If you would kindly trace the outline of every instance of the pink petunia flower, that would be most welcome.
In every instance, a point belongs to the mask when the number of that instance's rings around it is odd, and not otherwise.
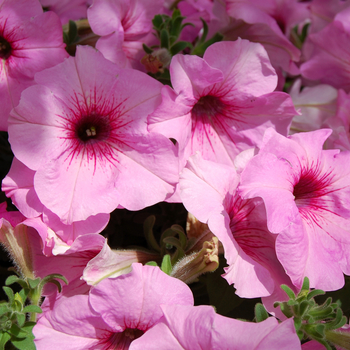
[[[133,269],[131,273],[114,278],[105,279],[91,289],[89,295],[77,295],[70,298],[61,298],[51,310],[47,310],[39,320],[33,330],[37,349],[70,349],[75,350],[98,349],[128,349],[133,340],[139,338],[156,324],[163,315],[160,305],[171,305],[175,304],[193,306],[192,292],[186,284],[165,274],[157,267],[133,264]]]
[[[145,70],[140,61],[145,54],[142,45],[144,43],[150,46],[154,42],[155,38],[152,32],[152,19],[157,14],[163,13],[163,0],[122,0],[118,1],[110,0],[94,0],[93,4],[88,10],[88,19],[93,32],[102,37],[96,42],[96,48],[103,53],[106,58],[124,67],[131,67],[141,70]]]
[[[261,197],[265,203],[267,218],[267,225],[270,231],[277,234],[276,245],[277,256],[296,287],[300,288],[304,277],[309,277],[311,287],[326,290],[335,290],[341,288],[344,283],[343,273],[350,274],[349,228],[350,210],[350,203],[348,199],[350,194],[350,170],[347,165],[350,160],[350,153],[337,150],[322,150],[322,145],[332,131],[328,129],[322,129],[314,132],[295,134],[287,138],[277,133],[272,129],[267,129],[259,153],[251,159],[241,174],[241,183],[239,187],[239,192],[245,199],[250,198]]]
[[[284,293],[279,287],[282,283],[292,286],[291,282],[277,258],[275,250],[275,235],[269,232],[266,225],[265,209],[261,200],[242,200],[236,193],[239,178],[233,167],[215,163],[201,159],[200,154],[196,155],[190,158],[180,177],[180,194],[186,209],[201,221],[208,224],[209,229],[222,242],[228,266],[223,276],[230,284],[234,284],[237,295],[244,298],[265,297],[274,293],[278,300],[284,297]]]
[[[234,42],[221,42],[211,45],[206,51],[203,58],[189,55],[177,55],[173,57],[170,67],[171,80],[174,90],[167,86],[162,89],[162,104],[149,117],[149,129],[163,134],[178,141],[183,162],[198,150],[205,159],[216,161],[221,163],[232,164],[235,157],[240,151],[255,146],[267,127],[275,127],[278,132],[286,135],[292,117],[297,113],[289,96],[281,92],[273,92],[277,83],[277,76],[271,65],[266,52],[261,45],[238,39]]]
[[[226,4],[227,12],[233,20],[231,22],[223,32],[226,40],[235,40],[239,37],[253,42],[262,43],[267,52],[274,68],[283,70],[293,75],[299,74],[299,70],[296,64],[300,58],[300,50],[289,41],[280,28],[277,21],[270,15],[249,1],[233,0],[226,0]],[[268,3],[264,1],[264,4]],[[287,14],[290,16],[290,12]]]
[[[296,350],[301,349],[300,341],[296,333],[293,320],[289,319],[279,324],[276,318],[271,317],[260,323],[246,322],[226,317],[216,314],[213,307],[204,305],[198,306],[168,305],[161,305],[164,316],[155,326],[145,333],[143,337],[137,339],[130,345],[130,350],[153,350],[164,349],[181,350],[185,349],[196,350],[228,349],[233,350],[249,350],[253,349],[266,350]]]
[[[62,62],[68,55],[64,48],[61,24],[57,15],[52,12],[43,13],[40,3],[36,0],[0,0],[0,102],[1,106],[0,113],[0,130],[7,130],[7,119],[12,108],[17,105],[20,99],[21,92],[29,86],[34,84],[33,78],[35,73]]]
[[[320,31],[309,35],[306,42],[308,50],[305,55],[307,59],[305,63],[302,64],[300,68],[302,76],[308,79],[317,81],[321,83],[328,84],[338,89],[343,89],[347,92],[350,92],[350,52],[348,48],[350,39],[350,7],[348,7],[336,15],[333,21]]]
[[[34,180],[34,189],[41,203],[57,215],[66,225],[100,213],[109,213],[117,207],[124,207],[130,210],[138,210],[163,200],[174,192],[174,186],[178,180],[178,161],[175,155],[175,148],[171,141],[159,134],[151,134],[147,132],[146,118],[159,103],[162,84],[143,73],[129,69],[121,69],[106,59],[94,49],[89,47],[78,47],[75,58],[71,57],[61,64],[36,75],[37,85],[24,90],[19,106],[13,110],[9,123],[9,139],[16,157],[29,168],[35,171]]]

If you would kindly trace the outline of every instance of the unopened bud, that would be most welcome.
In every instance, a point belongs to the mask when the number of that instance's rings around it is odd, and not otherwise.
[[[9,253],[12,259],[18,270],[24,278],[28,278],[35,279],[33,271],[33,263],[31,245],[29,241],[27,231],[28,227],[23,224],[18,224],[15,228],[6,220],[3,217],[0,221],[0,243],[4,246],[5,250]]]
[[[207,272],[212,272],[216,270],[219,265],[218,252],[218,240],[216,237],[212,237],[211,241],[207,241],[203,243],[202,249],[198,252],[194,252],[184,257],[174,265],[171,276],[179,279],[188,284],[189,284],[195,281],[197,277]]]

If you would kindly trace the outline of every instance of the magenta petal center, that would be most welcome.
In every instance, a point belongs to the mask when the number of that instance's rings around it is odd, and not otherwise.
[[[1,37],[0,38],[0,59],[7,59],[11,56],[12,48],[10,44],[5,38]]]

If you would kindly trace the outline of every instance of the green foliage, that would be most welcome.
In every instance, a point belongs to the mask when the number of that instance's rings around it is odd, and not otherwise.
[[[23,278],[13,275],[8,277],[5,282],[3,289],[9,301],[0,301],[0,350],[5,349],[5,345],[10,341],[15,348],[22,350],[35,350],[34,339],[32,331],[35,324],[36,314],[43,312],[38,305],[40,301],[42,288],[47,283],[54,283],[59,285],[59,291],[62,287],[56,279],[60,279],[66,283],[68,283],[66,279],[61,275],[57,274],[52,274],[43,279],[37,278],[35,279]],[[14,283],[18,283],[22,288],[21,292],[14,293],[12,289],[8,286]]]
[[[334,331],[342,327],[347,321],[347,319],[340,308],[338,303],[333,303],[331,297],[328,297],[321,306],[313,299],[317,296],[325,294],[324,291],[317,289],[310,291],[309,288],[309,281],[307,277],[305,277],[303,285],[297,296],[287,285],[282,285],[281,288],[285,291],[289,298],[288,302],[275,302],[274,307],[280,306],[281,310],[288,318],[293,317],[296,330],[300,340],[313,339],[324,345],[327,350],[331,350],[332,348],[331,344],[336,342],[336,335],[334,338]]]

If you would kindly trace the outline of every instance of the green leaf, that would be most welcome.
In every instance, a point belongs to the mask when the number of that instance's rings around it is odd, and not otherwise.
[[[199,41],[199,44],[203,44],[205,42],[208,32],[208,26],[205,20],[201,18],[199,19],[202,21],[203,27],[203,33]]]
[[[208,47],[216,42],[218,42],[222,40],[223,39],[223,35],[220,33],[216,33],[212,38],[205,42],[196,46],[193,50],[191,54],[200,56],[201,58],[204,54],[204,53]]]
[[[10,276],[6,279],[5,284],[7,286],[12,284],[16,282],[20,279],[19,277],[15,275],[12,275]]]
[[[282,284],[281,287],[282,290],[284,290],[290,299],[295,300],[295,296],[296,297],[294,293],[291,288],[290,288],[286,285]]]
[[[18,293],[24,302],[25,300],[26,302],[29,293],[29,289],[28,288],[24,288],[26,289],[23,289]]]
[[[161,15],[155,15],[154,19],[153,17],[152,23],[155,29],[160,29],[160,28],[163,23],[163,19]]]
[[[304,291],[309,291],[310,287],[309,286],[309,281],[308,277],[305,277],[303,283],[301,290],[301,292],[300,293]]]
[[[191,48],[193,47],[191,43],[184,41],[179,41],[170,48],[170,52],[172,56],[173,56],[187,48]]]
[[[145,265],[150,266],[158,266],[156,262],[154,261],[150,261],[145,264]]]
[[[165,254],[167,255],[164,255],[161,265],[161,270],[167,274],[170,275],[172,268],[171,259],[169,254]]]
[[[27,335],[25,338],[21,339],[12,337],[11,342],[12,340],[13,345],[20,350],[35,350],[36,348],[35,344],[34,343],[34,336],[32,332],[32,330],[35,324],[35,322],[26,322],[26,324],[21,329],[27,333]]]
[[[310,300],[310,299],[315,297],[319,295],[324,295],[325,293],[325,291],[319,289],[315,289],[311,291],[310,291],[307,296],[307,299]]]
[[[171,36],[174,36],[175,40],[178,38],[181,32],[182,28],[182,22],[184,18],[185,17],[180,16],[171,22],[171,24],[170,28],[169,33]]]
[[[6,332],[0,332],[0,350],[4,350],[5,348],[5,344],[11,339],[11,335]]]
[[[29,333],[22,327],[23,328],[21,328],[15,324],[12,324],[12,326],[8,332],[12,335],[16,337],[17,338],[23,338],[27,337]]]
[[[23,310],[24,313],[42,313],[42,309],[39,306],[35,305],[30,305],[26,306]]]
[[[13,290],[9,287],[3,286],[3,289],[7,296],[10,304],[12,304],[14,300],[14,294]]]
[[[255,318],[257,323],[261,322],[265,320],[269,317],[269,315],[266,310],[262,303],[257,303],[255,306]]]
[[[180,16],[181,16],[181,13],[179,9],[174,9],[172,15],[172,19],[174,20]]]
[[[21,327],[23,326],[26,320],[26,318],[25,314],[21,313],[16,313],[16,317],[18,326]]]
[[[161,48],[164,48],[169,49],[169,36],[167,30],[163,29],[162,29],[160,33],[160,44]]]
[[[0,316],[1,316],[7,313],[11,312],[11,308],[9,307],[8,303],[3,303],[5,304],[1,304],[0,307]]]

